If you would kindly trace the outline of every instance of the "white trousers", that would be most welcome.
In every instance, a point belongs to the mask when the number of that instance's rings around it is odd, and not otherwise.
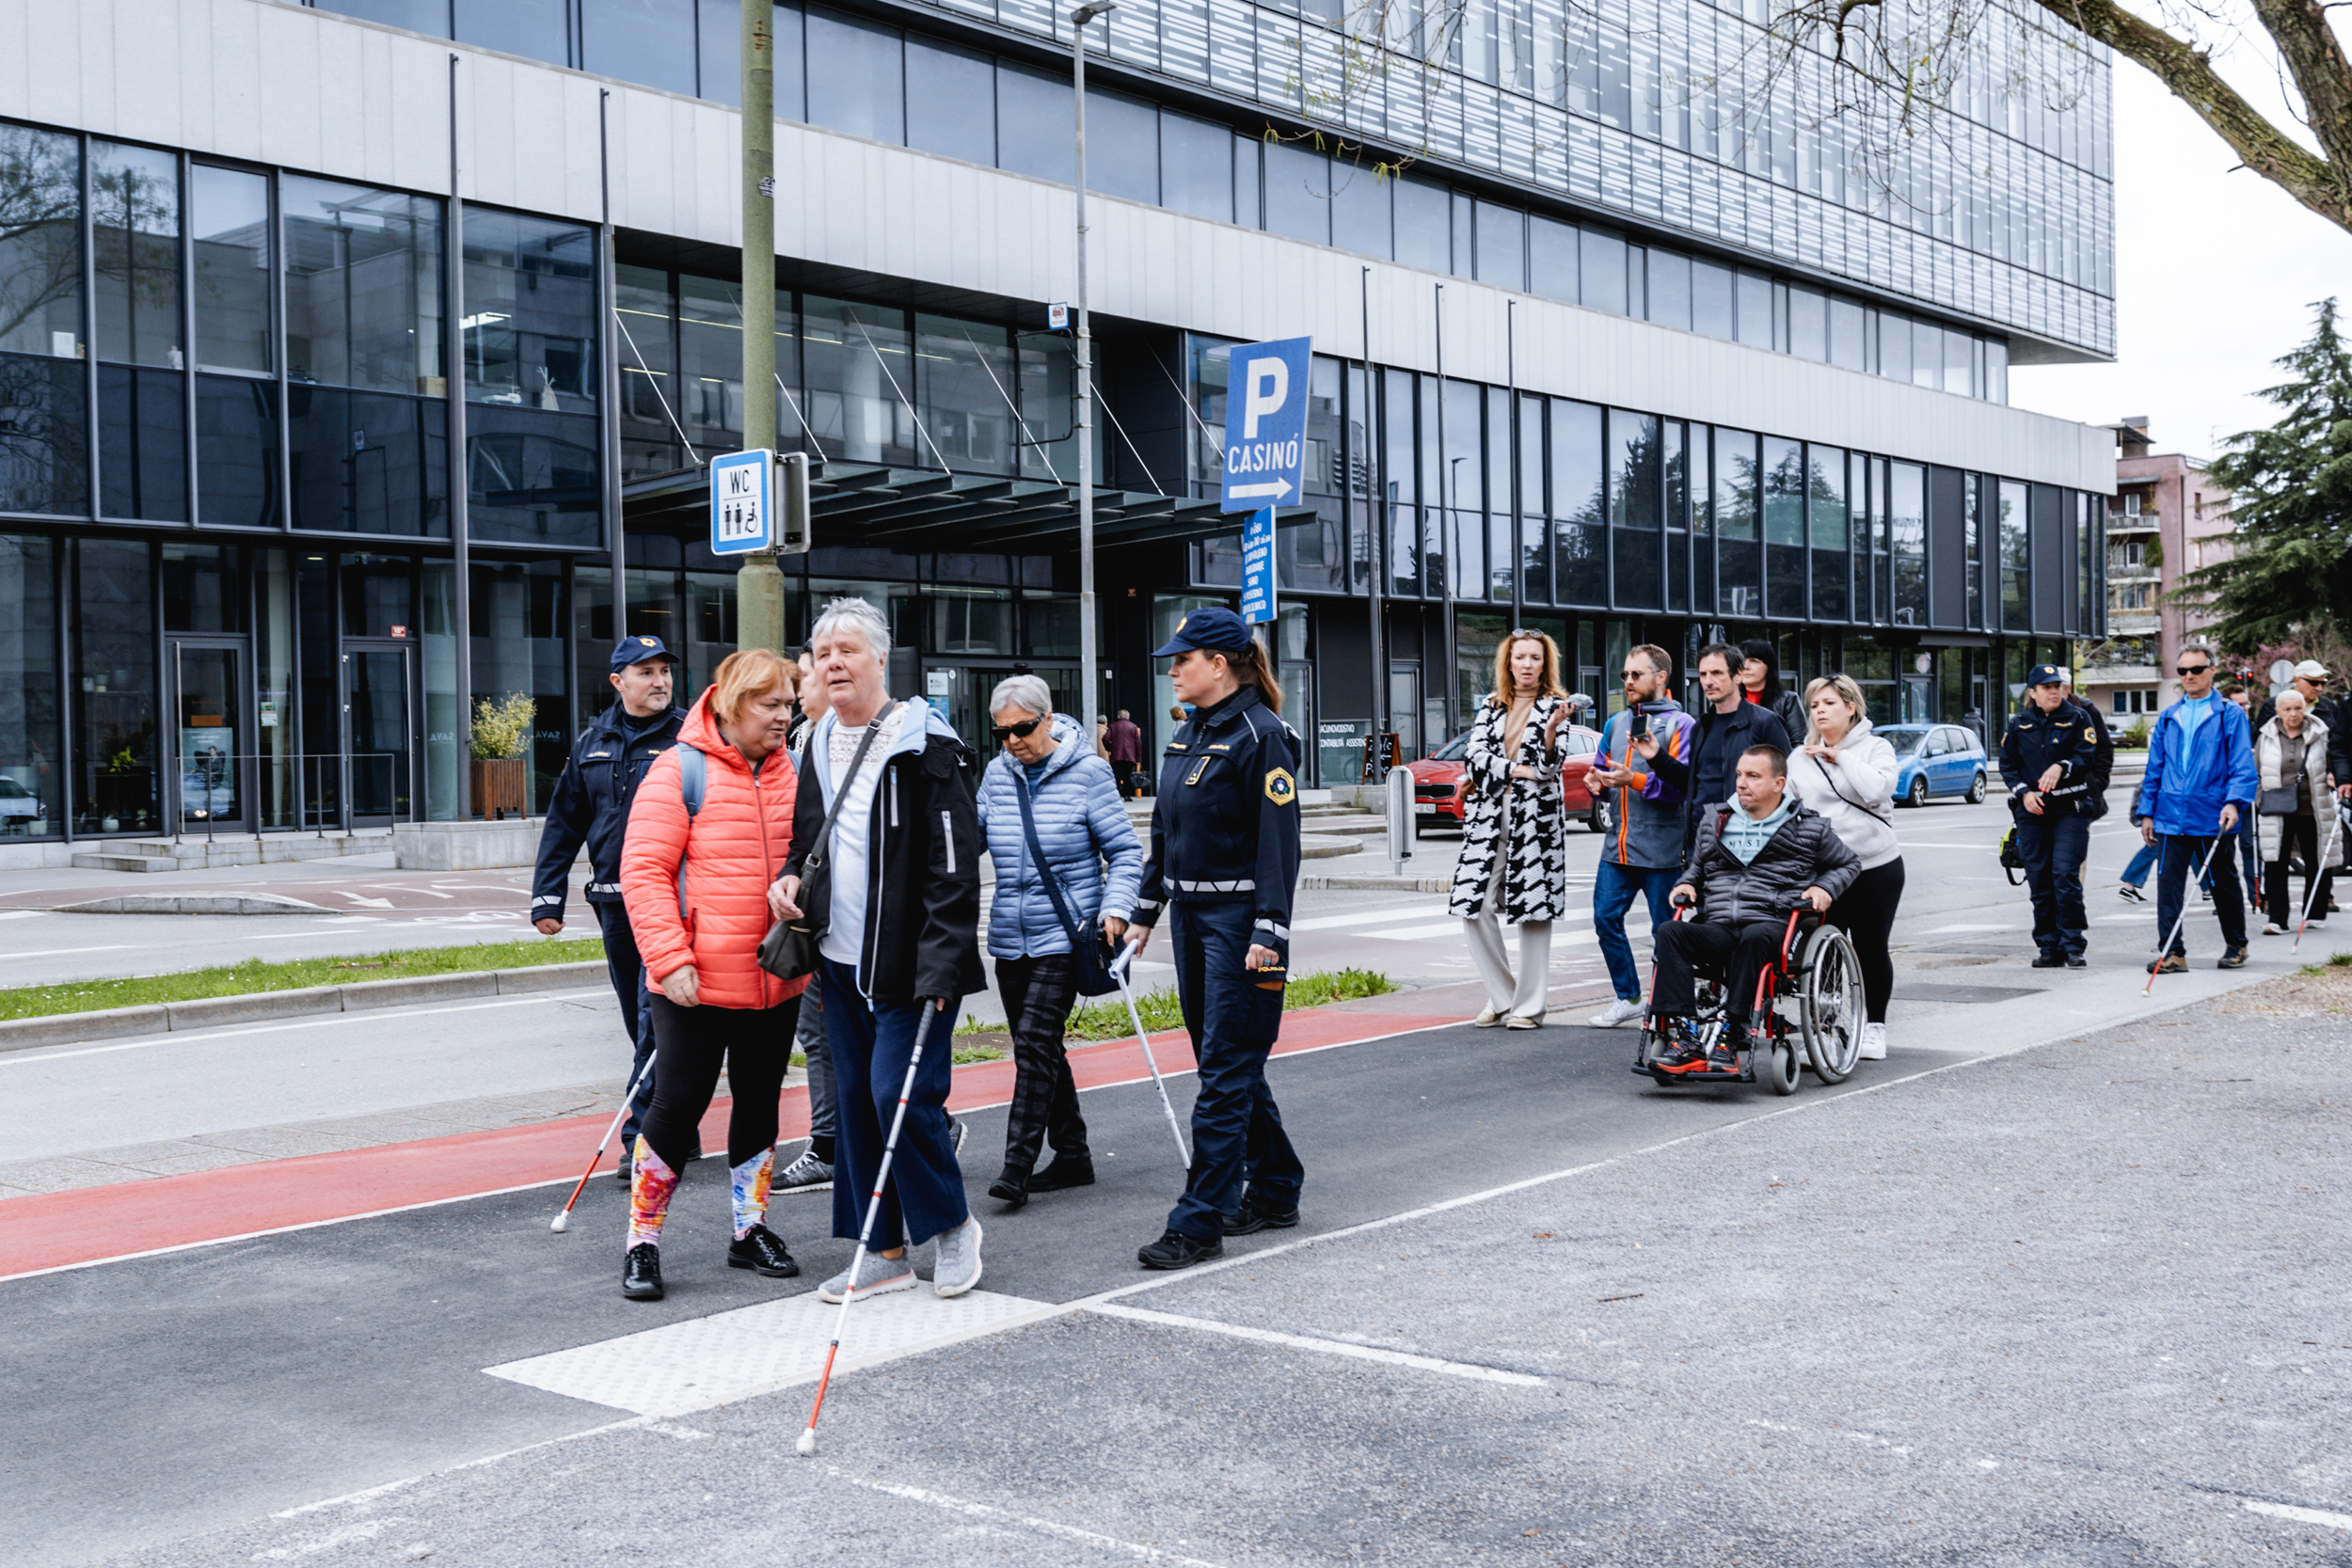
[[[1509,842],[1509,810],[1506,799],[1498,826],[1499,848],[1480,915],[1464,920],[1466,941],[1475,967],[1486,989],[1489,1010],[1539,1018],[1547,1009],[1549,994],[1549,958],[1551,938],[1551,922],[1528,922],[1518,925],[1519,970],[1515,981],[1501,917]]]

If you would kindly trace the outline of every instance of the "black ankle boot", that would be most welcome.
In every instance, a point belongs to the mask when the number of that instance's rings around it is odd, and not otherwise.
[[[658,1246],[650,1243],[641,1243],[629,1248],[626,1256],[622,1291],[625,1297],[631,1300],[657,1301],[663,1299],[664,1292],[660,1265]]]
[[[999,1177],[988,1189],[990,1196],[1003,1201],[1016,1209],[1025,1205],[1028,1199],[1031,1181],[1031,1171],[1025,1167],[1008,1164]]]
[[[1029,1193],[1050,1192],[1094,1184],[1095,1173],[1090,1157],[1060,1155],[1044,1169],[1031,1175],[1026,1185]]]

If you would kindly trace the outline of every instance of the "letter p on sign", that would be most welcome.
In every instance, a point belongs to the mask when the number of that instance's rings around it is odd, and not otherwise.
[[[1249,358],[1245,378],[1244,439],[1256,439],[1261,417],[1279,414],[1288,401],[1289,368],[1284,359],[1278,357]]]

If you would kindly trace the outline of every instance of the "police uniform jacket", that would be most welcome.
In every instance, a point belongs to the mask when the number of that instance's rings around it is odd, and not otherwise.
[[[2013,814],[2024,814],[2023,796],[2039,791],[2042,776],[2054,763],[2060,768],[2060,780],[2042,803],[2045,816],[2095,815],[2092,789],[2097,775],[2098,736],[2093,723],[2072,703],[2061,703],[2054,712],[2046,713],[2031,703],[2010,721],[2002,740],[2000,767]]]
[[[1198,709],[1168,743],[1135,923],[1153,927],[1166,903],[1249,903],[1256,914],[1250,942],[1272,949],[1287,970],[1291,911],[1300,858],[1295,736],[1251,686],[1216,705]]]
[[[564,919],[570,867],[584,842],[592,867],[586,896],[591,903],[622,903],[620,873],[623,843],[634,794],[653,758],[675,745],[686,711],[675,706],[630,740],[624,707],[616,701],[583,732],[571,750],[548,810],[533,876],[532,919]]]

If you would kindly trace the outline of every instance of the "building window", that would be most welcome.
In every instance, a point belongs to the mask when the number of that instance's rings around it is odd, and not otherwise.
[[[1899,626],[1924,626],[1927,622],[1926,538],[1924,491],[1925,469],[1919,465],[1897,463],[1890,465],[1891,534],[1893,567],[1894,622]]]
[[[83,539],[75,544],[73,668],[80,677],[72,706],[75,768],[74,822],[76,832],[153,832],[159,828],[153,582],[149,547],[144,544]]]
[[[1564,399],[1551,399],[1549,500],[1553,537],[1553,576],[1558,602],[1597,608],[1607,603],[1606,492],[1603,482],[1602,411],[1598,407]]]
[[[1719,428],[1714,433],[1714,515],[1717,538],[1719,581],[1717,600],[1718,612],[1748,619],[1762,615],[1760,533],[1761,505],[1757,436],[1748,432]]]
[[[0,124],[0,511],[76,514],[87,511],[87,397],[84,375],[81,166],[77,137]]]
[[[2116,608],[2121,610],[2145,610],[2151,608],[2151,587],[2144,582],[2122,585],[2116,592]]]
[[[1767,436],[1762,439],[1763,511],[1766,575],[1766,614],[1779,621],[1806,619],[1805,506],[1807,486],[1801,441]]]
[[[2028,630],[2030,599],[2029,569],[2030,563],[2026,484],[2003,480],[1998,486],[1998,564],[2002,626],[2006,631]]]
[[[1661,609],[1661,522],[1662,470],[1660,420],[1656,416],[1612,409],[1609,414],[1612,473],[1610,501],[1615,604],[1627,609]]]
[[[1966,626],[1981,630],[1984,626],[1984,586],[1982,481],[1980,476],[1970,474],[1964,478],[1963,551],[1966,584]]]
[[[1846,484],[1847,453],[1835,448],[1808,447],[1807,504],[1814,619],[1838,622],[1851,617],[1850,596],[1851,533]]]

